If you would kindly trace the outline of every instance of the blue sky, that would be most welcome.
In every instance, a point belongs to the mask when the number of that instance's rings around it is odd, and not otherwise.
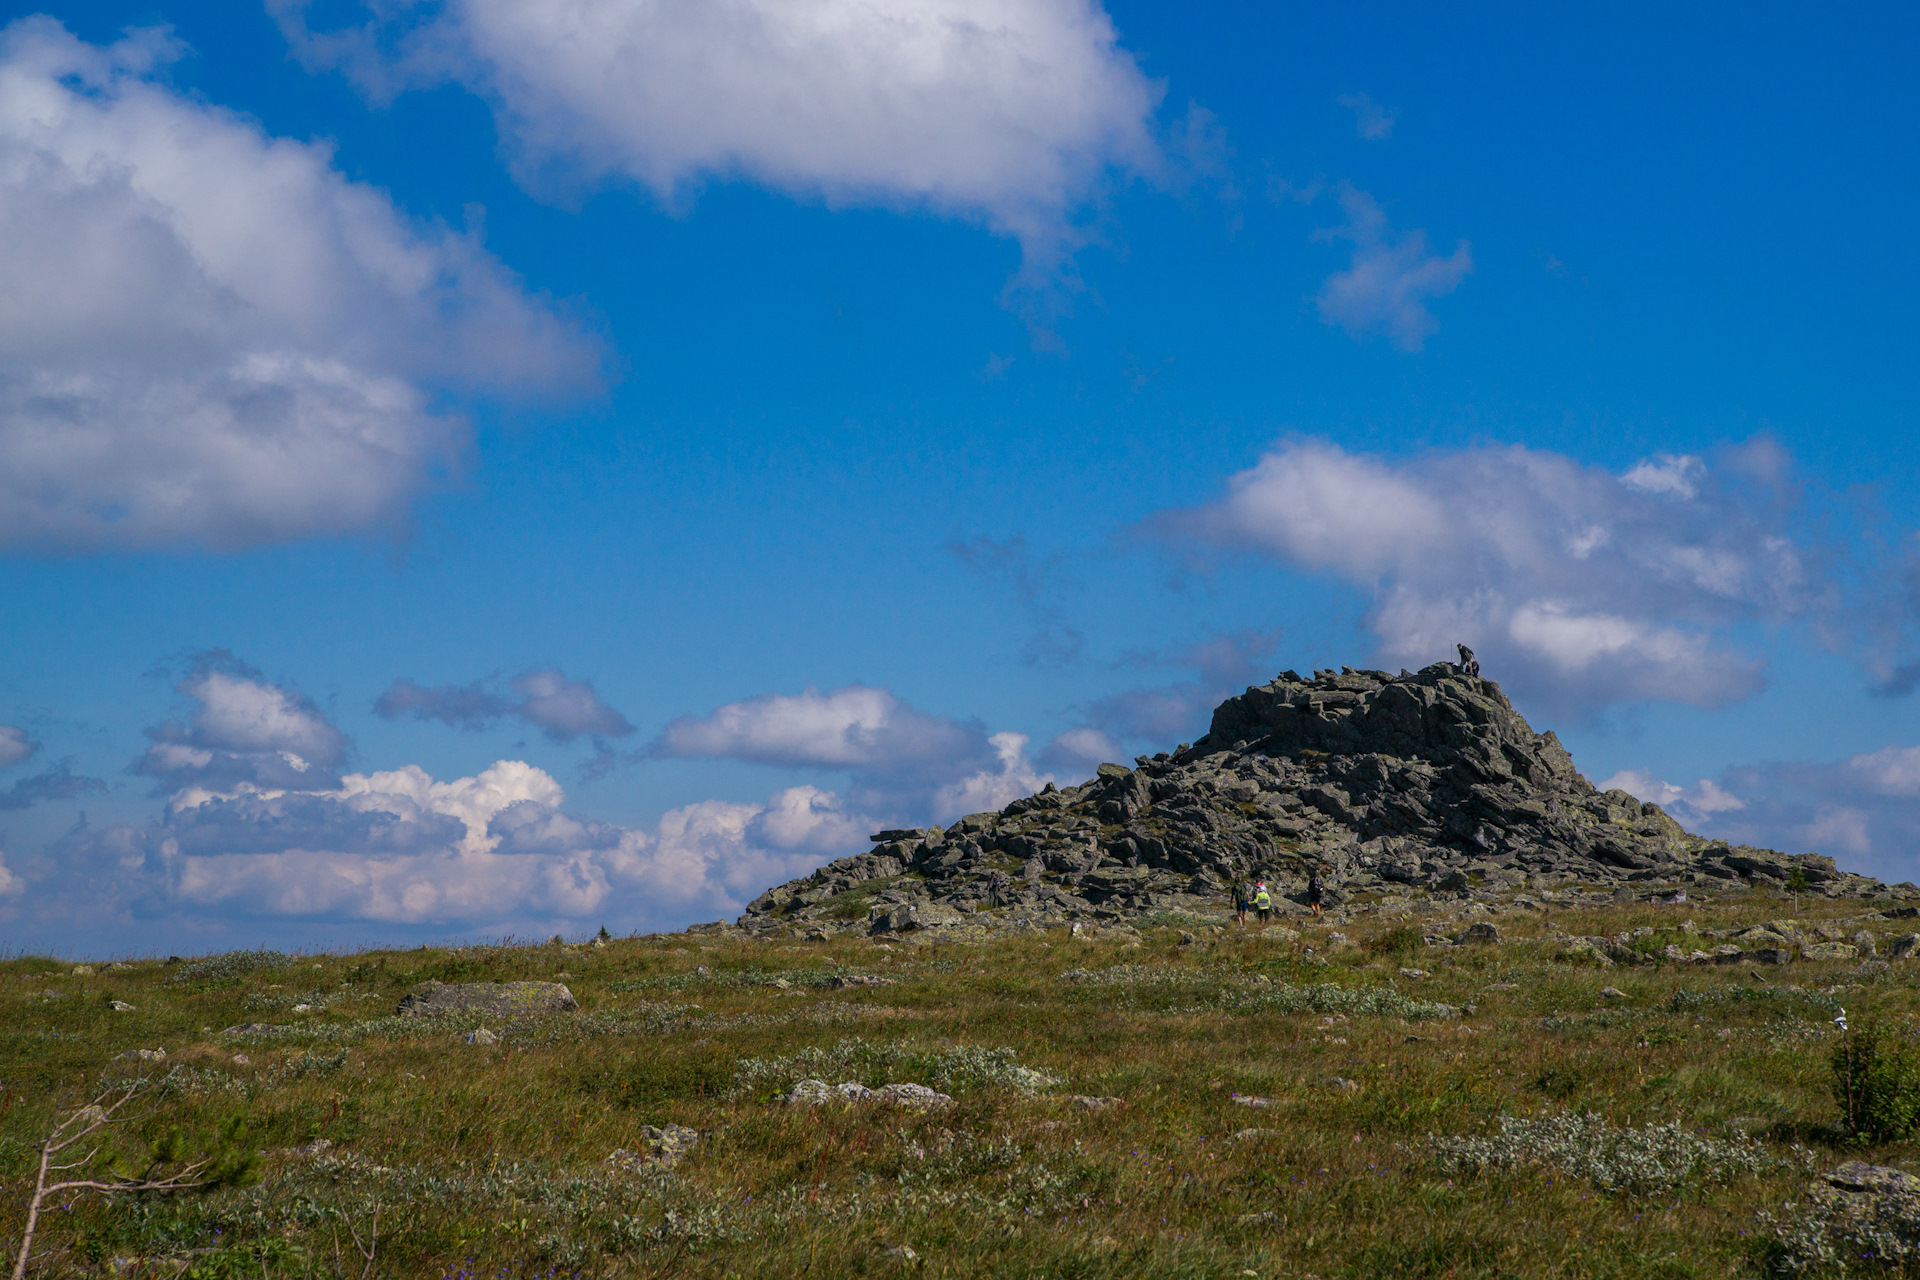
[[[1915,15],[1909,6],[1621,8],[1581,15],[1512,8],[1095,5],[1085,0],[960,0],[198,5],[0,6],[0,773],[0,944],[81,954],[663,928],[716,917],[890,825],[941,821],[1199,734],[1218,699],[1286,667],[1423,665],[1467,641],[1537,726],[1557,729],[1588,776],[1666,803],[1693,828],[1913,879],[1920,822],[1915,260]]]

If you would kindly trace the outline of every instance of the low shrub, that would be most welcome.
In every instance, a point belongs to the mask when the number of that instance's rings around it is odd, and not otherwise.
[[[1832,1091],[1847,1127],[1859,1136],[1879,1143],[1907,1138],[1920,1130],[1920,1055],[1911,1047],[1898,1042],[1877,1025],[1870,1023],[1843,1035],[1831,1054]]]

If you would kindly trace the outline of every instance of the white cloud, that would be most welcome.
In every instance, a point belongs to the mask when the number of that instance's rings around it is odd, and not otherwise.
[[[6,768],[25,761],[39,750],[39,744],[31,740],[25,729],[16,726],[0,725],[0,768]]]
[[[27,886],[24,881],[7,867],[5,853],[0,853],[0,899],[24,895]]]
[[[587,387],[597,378],[598,350],[525,292],[474,237],[408,220],[383,193],[342,177],[327,146],[268,136],[252,121],[169,90],[157,75],[183,49],[158,31],[137,32],[106,48],[78,41],[52,18],[28,17],[0,30],[0,265],[0,544],[52,547],[192,545],[226,548],[395,525],[411,497],[459,460],[465,425],[431,407],[443,387],[504,391]]]
[[[1746,808],[1746,803],[1711,780],[1702,778],[1691,787],[1683,787],[1660,780],[1648,771],[1621,771],[1597,785],[1601,791],[1621,789],[1643,801],[1650,801],[1668,810],[1685,826],[1722,813],[1736,812]]]
[[[775,765],[850,768],[891,775],[950,769],[990,757],[991,751],[983,728],[918,711],[885,689],[852,685],[824,693],[811,687],[799,695],[770,694],[723,706],[704,718],[682,717],[669,723],[649,750],[653,755],[722,757]]]
[[[1474,268],[1468,242],[1460,239],[1451,255],[1442,257],[1429,251],[1424,230],[1395,234],[1384,212],[1370,194],[1342,182],[1337,195],[1349,219],[1346,227],[1323,233],[1323,238],[1348,240],[1354,247],[1349,267],[1328,277],[1316,300],[1323,322],[1340,326],[1356,338],[1382,333],[1403,350],[1418,351],[1439,325],[1426,304],[1453,291]]]
[[[1791,621],[1830,601],[1830,591],[1791,534],[1792,504],[1756,499],[1736,453],[1717,471],[1698,459],[1660,459],[1620,477],[1559,455],[1517,447],[1472,448],[1396,459],[1348,453],[1322,440],[1284,442],[1229,482],[1227,495],[1210,507],[1162,521],[1161,529],[1270,555],[1304,570],[1337,574],[1373,594],[1367,625],[1379,636],[1382,663],[1417,667],[1448,656],[1457,641],[1478,649],[1488,673],[1550,706],[1584,708],[1655,697],[1711,707],[1747,697],[1762,683],[1760,662],[1738,650],[1729,633],[1741,623]],[[1646,481],[1649,474],[1686,477],[1686,486]]]
[[[1855,757],[1847,762],[1847,767],[1866,782],[1870,789],[1882,795],[1915,798],[1920,798],[1920,746],[1910,747],[1890,747]]]
[[[329,784],[346,753],[347,739],[310,700],[294,691],[267,682],[256,671],[221,651],[202,655],[176,688],[194,703],[186,722],[170,721],[147,731],[152,744],[134,766],[135,772],[155,777],[167,790],[195,786],[219,790],[242,783],[271,787],[311,789]]]
[[[1092,0],[449,0],[425,14],[409,5],[368,4],[373,15],[362,27],[318,33],[307,25],[308,0],[268,0],[295,51],[309,66],[341,66],[376,99],[413,87],[456,81],[489,100],[519,180],[536,190],[559,191],[619,176],[670,200],[708,178],[742,177],[797,196],[844,204],[920,207],[981,221],[1046,259],[1071,237],[1069,222],[1112,171],[1153,174],[1163,163],[1149,127],[1162,92],[1120,47],[1112,21]]]
[[[1659,454],[1639,462],[1621,477],[1623,484],[1645,493],[1670,495],[1683,499],[1694,499],[1706,471],[1703,459],[1690,455]]]
[[[1010,732],[993,734],[990,740],[998,759],[998,767],[983,770],[936,790],[934,798],[934,812],[939,819],[948,820],[970,813],[998,810],[1014,800],[1032,794],[1054,780],[1053,775],[1037,773],[1025,758],[1024,750],[1029,740],[1026,735]]]
[[[1354,112],[1356,131],[1361,138],[1370,141],[1383,141],[1390,137],[1395,121],[1395,115],[1380,104],[1373,102],[1367,93],[1341,94],[1337,100],[1340,105]]]

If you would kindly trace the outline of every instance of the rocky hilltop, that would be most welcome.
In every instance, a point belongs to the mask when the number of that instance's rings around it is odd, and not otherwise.
[[[1112,920],[1170,911],[1214,913],[1226,908],[1235,878],[1258,878],[1297,903],[1316,871],[1335,900],[1445,894],[1469,896],[1579,884],[1668,893],[1688,885],[1789,884],[1823,896],[1920,896],[1911,884],[1894,888],[1838,870],[1830,858],[1735,846],[1691,835],[1659,807],[1618,790],[1599,792],[1579,771],[1552,731],[1537,734],[1493,682],[1440,662],[1413,674],[1343,668],[1303,678],[1291,671],[1220,704],[1205,737],[1127,766],[1106,764],[1085,784],[1028,795],[996,813],[969,814],[948,828],[880,831],[872,851],[840,860],[759,897],[738,922],[745,929],[880,933],[964,922],[1015,927],[1061,920]]]

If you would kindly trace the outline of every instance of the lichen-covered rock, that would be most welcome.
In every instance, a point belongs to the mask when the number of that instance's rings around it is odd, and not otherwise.
[[[1851,944],[1838,942],[1827,942],[1810,945],[1802,950],[1803,959],[1814,961],[1846,960],[1855,958],[1858,953],[1857,948]]]
[[[1780,1238],[1780,1269],[1790,1274],[1839,1271],[1860,1260],[1872,1260],[1874,1271],[1906,1273],[1920,1258],[1920,1179],[1897,1169],[1851,1160],[1822,1175],[1809,1187],[1809,1203],[1789,1206],[1783,1216],[1772,1220]]]
[[[404,1017],[432,1016],[478,1010],[492,1017],[509,1018],[544,1013],[575,1011],[579,1006],[570,990],[562,983],[533,981],[457,984],[429,981],[416,987],[399,1002],[396,1013]]]
[[[1062,790],[1051,785],[994,813],[971,814],[948,827],[875,832],[875,847],[760,895],[738,921],[745,930],[957,937],[983,930],[1224,908],[1236,882],[1264,881],[1285,910],[1303,901],[1316,873],[1332,905],[1357,892],[1478,894],[1541,885],[1580,883],[1615,886],[1631,900],[1646,881],[1785,886],[1794,872],[1818,895],[1920,894],[1840,872],[1830,858],[1734,846],[1690,835],[1657,806],[1618,790],[1600,792],[1580,774],[1553,732],[1535,733],[1494,683],[1440,662],[1413,674],[1341,669],[1303,678],[1290,671],[1219,705],[1207,735],[1178,751],[1100,767],[1091,780]],[[1613,948],[1615,963],[1649,963],[1652,959]]]

